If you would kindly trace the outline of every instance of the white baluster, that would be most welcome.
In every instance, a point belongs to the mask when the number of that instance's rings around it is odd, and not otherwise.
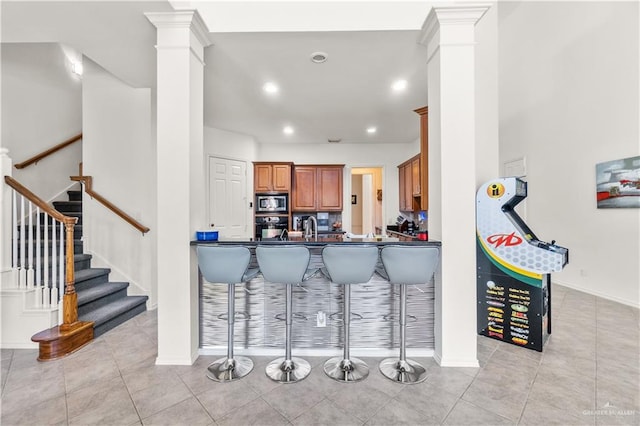
[[[43,271],[44,275],[43,280],[43,287],[48,290],[50,281],[49,268],[49,223],[48,225],[49,217],[45,212],[44,219],[44,251],[43,256],[44,262]],[[44,303],[49,304],[47,303],[43,292],[43,297]]]
[[[25,235],[25,214],[25,200],[24,196],[21,196],[20,223],[20,257],[19,280],[18,287],[22,288],[26,287],[26,263],[25,258],[26,248],[25,244],[26,240]]]
[[[64,294],[65,284],[65,274],[66,270],[65,265],[65,251],[64,246],[65,238],[64,227],[64,223],[60,221],[60,233],[59,268],[59,300],[60,302],[63,294]]]
[[[48,308],[50,305],[50,288],[48,287],[43,287],[43,294],[42,298],[43,302],[43,306],[44,308]]]
[[[54,288],[56,291],[56,297],[57,295],[57,272],[56,243],[56,227],[55,220],[51,216],[51,228],[52,232],[51,241],[51,287],[52,291],[51,295],[53,296],[53,292]],[[49,303],[54,306],[57,302],[57,296],[55,299],[52,297]]]
[[[18,255],[18,241],[19,237],[17,203],[17,194],[14,190],[12,193],[12,207],[13,211],[12,220],[12,232],[13,236],[12,245],[12,279],[13,286],[18,287],[19,285]]]
[[[28,243],[28,258],[27,281],[27,288],[33,288],[34,284],[34,272],[33,265],[34,251],[33,218],[33,206],[30,200],[28,203],[29,209],[29,214],[28,227],[29,235],[27,243]],[[35,248],[38,253],[41,247],[35,247]]]
[[[41,286],[42,284],[42,272],[41,267],[42,263],[41,260],[42,254],[42,250],[38,249],[36,252],[35,282],[36,287]],[[41,236],[40,213],[40,208],[36,205],[36,246],[41,248]]]

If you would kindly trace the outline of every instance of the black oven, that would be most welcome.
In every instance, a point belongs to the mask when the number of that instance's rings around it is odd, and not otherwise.
[[[256,194],[256,213],[288,213],[288,194]]]
[[[288,229],[288,218],[285,216],[256,216],[255,231],[255,240],[258,241],[269,239],[278,239],[287,237],[286,232]]]

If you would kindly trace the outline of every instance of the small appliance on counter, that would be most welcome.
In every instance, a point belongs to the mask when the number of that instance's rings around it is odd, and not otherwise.
[[[318,231],[329,231],[329,213],[325,212],[318,212],[316,217],[318,226]]]
[[[255,206],[257,213],[286,213],[288,210],[288,194],[256,194],[256,201]]]

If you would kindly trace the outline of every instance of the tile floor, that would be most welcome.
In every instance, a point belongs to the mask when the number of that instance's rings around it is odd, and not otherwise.
[[[430,369],[427,381],[417,385],[399,385],[384,379],[377,369],[377,359],[366,359],[373,370],[368,379],[358,384],[340,384],[325,377],[322,368],[323,358],[308,358],[314,367],[310,376],[299,384],[283,385],[270,381],[263,372],[269,358],[254,358],[255,370],[243,380],[224,385],[205,378],[204,368],[216,357],[201,356],[193,366],[156,366],[156,312],[147,312],[105,334],[78,352],[62,360],[38,364],[35,350],[2,350],[2,375],[1,422],[2,426],[53,424],[86,425],[276,425],[281,424],[304,425],[491,425],[512,424],[535,425],[640,425],[639,310],[555,285],[554,290],[554,330],[543,354],[482,337],[477,338],[480,368],[441,368],[430,359],[419,360]]]

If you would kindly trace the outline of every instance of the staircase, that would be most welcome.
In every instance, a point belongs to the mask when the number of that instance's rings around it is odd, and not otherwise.
[[[110,268],[91,268],[91,255],[83,253],[82,234],[82,191],[67,191],[69,201],[59,201],[52,204],[61,213],[67,216],[79,217],[74,229],[74,239],[75,290],[77,295],[79,321],[89,321],[94,323],[94,338],[121,324],[146,310],[146,302],[149,296],[127,296],[128,282],[113,282],[109,281]]]

